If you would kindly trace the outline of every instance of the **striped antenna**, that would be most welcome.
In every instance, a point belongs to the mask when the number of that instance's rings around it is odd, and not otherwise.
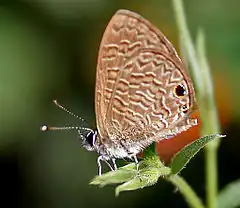
[[[59,131],[64,130],[85,130],[94,132],[93,131],[93,130],[89,128],[84,127],[72,126],[55,127],[45,125],[44,125],[40,127],[40,130],[44,132],[47,131],[56,131],[61,130]]]
[[[77,119],[82,121],[83,122],[84,122],[90,126],[91,126],[86,120],[79,116],[75,114],[69,110],[61,104],[59,104],[57,100],[53,100],[53,103],[62,110],[66,112],[70,115],[76,118]]]

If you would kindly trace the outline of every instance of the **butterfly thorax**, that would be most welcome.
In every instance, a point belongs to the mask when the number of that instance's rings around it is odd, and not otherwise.
[[[139,147],[138,143],[134,143],[131,139],[134,135],[125,134],[122,130],[111,127],[113,128],[108,128],[108,133],[103,136],[99,134],[96,135],[96,139],[93,138],[93,140],[91,138],[89,141],[90,145],[92,142],[92,151],[96,151],[99,155],[104,155],[106,159],[107,158],[124,158],[132,156],[130,155],[135,155],[140,152],[143,149]]]

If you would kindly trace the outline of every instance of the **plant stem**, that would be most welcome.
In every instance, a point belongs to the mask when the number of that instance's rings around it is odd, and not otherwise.
[[[201,73],[203,78],[204,86],[204,103],[200,104],[205,106],[204,107],[205,111],[202,113],[204,117],[203,118],[205,122],[205,125],[203,125],[203,132],[206,134],[215,133],[220,131],[219,121],[215,102],[214,98],[214,94],[213,83],[210,71],[210,68],[207,59],[206,55],[205,42],[205,37],[203,31],[199,29],[197,37],[197,42],[196,47],[199,60],[199,64],[201,69]],[[210,144],[216,147],[216,149],[219,145],[219,140],[214,140],[215,142],[210,143]]]
[[[196,45],[200,64],[202,73],[204,78],[205,94],[205,102],[203,103],[204,109],[206,109],[202,115],[204,121],[208,121],[203,126],[201,134],[208,134],[214,132],[219,132],[220,130],[217,111],[216,109],[214,97],[214,93],[210,71],[208,61],[207,63],[205,44],[205,39],[203,31],[199,30],[197,37],[197,43]],[[207,194],[206,193],[207,200],[207,204],[209,208],[216,208],[216,203],[218,187],[218,174],[217,170],[218,168],[217,153],[219,144],[219,140],[214,140],[207,145],[205,149],[206,174]]]
[[[197,208],[204,208],[204,206],[202,202],[199,198],[194,191],[183,178],[178,175],[172,175],[167,179],[175,186],[176,186],[181,193],[184,197],[190,207]]]
[[[217,148],[215,148],[215,150],[212,148],[206,148],[205,151],[205,159],[206,167],[205,171],[206,179],[206,186],[207,194],[206,192],[207,207],[210,208],[214,208],[216,207],[218,190],[218,183],[217,164]],[[210,143],[209,146],[211,145]]]
[[[214,99],[212,81],[210,72],[209,67],[205,53],[205,46],[203,33],[199,33],[197,40],[197,55],[189,32],[187,26],[182,0],[172,0],[175,13],[176,17],[177,24],[182,42],[183,47],[184,46],[188,61],[190,65],[193,78],[195,86],[197,93],[197,99],[201,117],[202,123],[201,135],[203,136],[208,134],[217,133],[219,132],[219,125],[217,112]],[[205,149],[206,173],[207,199],[208,208],[214,208],[216,204],[217,191],[218,187],[217,162],[217,152],[219,144],[219,140],[215,140],[207,145]]]
[[[172,0],[175,13],[176,20],[179,32],[180,38],[181,41],[182,39],[183,47],[185,48],[184,52],[186,53],[187,57],[186,57],[191,67],[191,73],[193,77],[194,82],[196,89],[198,92],[198,94],[202,94],[203,89],[202,74],[200,73],[200,69],[194,46],[192,42],[190,34],[187,28],[187,25],[183,7],[183,4],[181,0]]]

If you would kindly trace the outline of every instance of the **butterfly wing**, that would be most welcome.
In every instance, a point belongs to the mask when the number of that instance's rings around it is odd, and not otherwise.
[[[102,139],[106,139],[111,136],[114,139],[122,139],[124,134],[126,139],[137,140],[153,138],[162,133],[161,138],[165,137],[170,134],[169,131],[176,132],[180,132],[179,128],[183,125],[186,130],[186,123],[189,123],[188,118],[189,111],[184,116],[181,108],[184,104],[189,110],[194,104],[194,93],[192,83],[186,73],[183,65],[174,48],[164,35],[155,27],[149,22],[139,15],[130,11],[124,10],[119,10],[112,18],[106,29],[100,46],[97,69],[95,99],[95,108],[99,133]],[[175,92],[177,86],[182,86],[185,91],[185,96],[178,97]]]

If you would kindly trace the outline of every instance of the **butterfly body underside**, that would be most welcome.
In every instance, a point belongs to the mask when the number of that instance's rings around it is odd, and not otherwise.
[[[104,33],[100,47],[98,61],[96,76],[95,103],[96,118],[98,134],[93,149],[106,158],[118,158],[131,157],[137,154],[152,143],[164,139],[169,138],[196,125],[196,120],[189,118],[195,107],[195,96],[192,82],[187,73],[184,65],[178,56],[173,46],[161,32],[149,22],[139,15],[133,12],[126,10],[119,10],[111,19]]]

